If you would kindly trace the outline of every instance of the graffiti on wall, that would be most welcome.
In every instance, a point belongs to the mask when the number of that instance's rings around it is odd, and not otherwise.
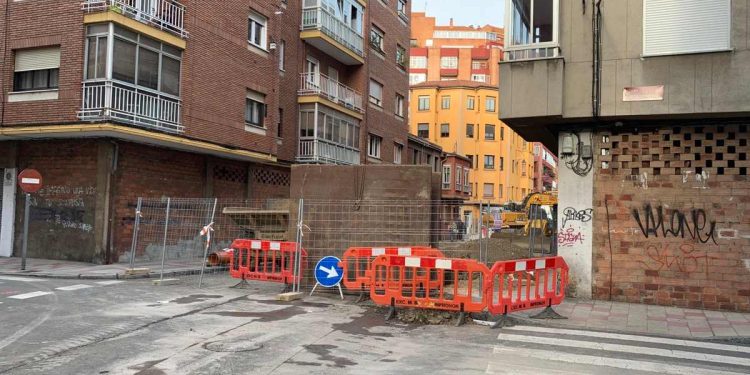
[[[645,259],[641,261],[645,269],[657,271],[667,270],[692,273],[693,272],[704,272],[708,275],[708,268],[711,260],[719,259],[708,255],[708,252],[697,251],[691,242],[681,244],[668,244],[650,245],[646,248]]]
[[[38,194],[38,197],[34,197],[32,203],[32,209],[30,213],[30,221],[44,222],[58,226],[67,229],[72,229],[88,233],[93,232],[93,225],[86,220],[87,215],[86,198],[96,194],[96,188],[92,186],[73,186],[49,185],[41,189]]]
[[[562,224],[563,228],[565,228],[567,223],[570,222],[576,221],[584,223],[588,222],[592,220],[593,212],[591,208],[579,210],[572,207],[568,207],[563,210],[562,215],[563,215]]]
[[[691,209],[688,214],[676,209],[667,211],[667,215],[661,205],[655,208],[649,203],[643,207],[643,217],[639,209],[633,209],[632,214],[640,229],[642,234],[647,238],[651,236],[656,237],[660,235],[665,238],[672,236],[677,237],[686,238],[686,235],[695,240],[701,243],[707,243],[712,240],[714,244],[717,244],[715,236],[716,228],[716,222],[708,220],[705,210],[701,209]]]
[[[562,230],[558,233],[557,238],[558,246],[563,247],[571,247],[576,245],[583,244],[585,238],[582,232],[575,228],[569,228]]]
[[[588,208],[580,209],[573,207],[567,207],[562,212],[562,226],[557,235],[557,244],[561,247],[570,247],[583,244],[586,238],[581,228],[581,225],[585,225],[593,220],[593,208]]]

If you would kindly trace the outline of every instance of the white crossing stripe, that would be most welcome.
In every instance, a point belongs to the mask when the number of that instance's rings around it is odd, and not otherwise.
[[[26,277],[6,276],[0,276],[0,279],[8,281],[13,281],[30,282],[34,282],[45,281],[45,279],[41,278],[30,278]]]
[[[598,332],[568,329],[563,329],[532,326],[515,326],[502,328],[504,330],[511,330],[533,332],[557,334],[565,334],[599,338],[607,338],[621,340],[636,341],[663,344],[669,345],[686,346],[699,348],[750,353],[750,347],[714,343],[699,341],[686,340],[656,337]]]
[[[664,374],[683,375],[725,375],[731,373],[726,371],[718,371],[709,369],[653,362],[614,358],[591,355],[575,354],[556,351],[522,348],[500,347],[495,347],[493,351],[496,354],[530,357],[537,359],[598,366],[605,366],[619,368],[634,371],[644,371]]]
[[[743,358],[677,350],[617,344],[566,339],[509,334],[500,333],[497,338],[500,340],[538,344],[552,345],[565,347],[609,351],[645,355],[650,355],[674,358],[706,361],[713,362],[734,364],[744,366],[750,366],[750,358]]]
[[[121,280],[106,280],[104,281],[98,281],[94,283],[105,286],[117,284],[125,282]]]
[[[52,294],[54,293],[50,292],[37,291],[35,292],[34,292],[22,294],[10,296],[7,298],[17,299],[21,299],[19,300],[25,299]]]
[[[92,285],[82,284],[78,284],[74,285],[55,288],[57,290],[68,291],[72,291],[82,289],[94,287]]]

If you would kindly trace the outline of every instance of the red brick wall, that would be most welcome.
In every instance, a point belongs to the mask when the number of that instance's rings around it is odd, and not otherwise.
[[[93,140],[82,140],[75,143],[64,141],[19,142],[17,167],[19,171],[28,168],[35,168],[43,175],[43,188],[37,193],[32,194],[32,208],[30,212],[28,246],[28,257],[33,258],[59,259],[91,262],[102,260],[94,258],[95,248],[95,232],[101,229],[102,223],[96,223],[94,217],[97,206],[97,142]],[[22,237],[24,210],[24,195],[19,189],[16,206],[15,245],[16,255],[20,256]]]
[[[594,139],[598,156],[595,170],[594,191],[594,294],[596,298],[653,304],[712,309],[750,311],[750,181],[747,175],[750,133],[747,124],[718,124],[641,130],[614,134],[601,133]]]

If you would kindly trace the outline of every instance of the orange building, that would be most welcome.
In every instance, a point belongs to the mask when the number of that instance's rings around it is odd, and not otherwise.
[[[502,49],[504,37],[503,28],[488,25],[482,26],[454,26],[452,20],[448,26],[436,25],[435,17],[427,17],[425,13],[412,13],[410,64],[410,84],[418,84],[427,81],[454,80],[473,81],[498,86],[499,82],[497,65],[502,58]]]

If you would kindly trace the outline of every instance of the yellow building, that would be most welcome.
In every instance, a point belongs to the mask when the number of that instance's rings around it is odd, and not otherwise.
[[[425,82],[410,87],[410,132],[441,146],[444,151],[468,156],[472,161],[473,170],[470,176],[472,193],[463,214],[477,217],[480,202],[485,205],[498,206],[510,201],[520,202],[533,189],[533,146],[524,140],[498,119],[499,93],[498,88],[473,81],[454,81]]]

